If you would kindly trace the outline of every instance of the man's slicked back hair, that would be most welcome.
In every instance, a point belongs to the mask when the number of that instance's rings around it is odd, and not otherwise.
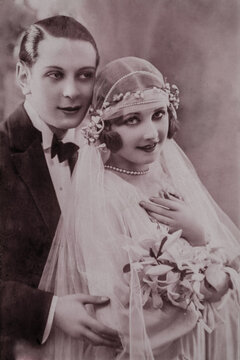
[[[78,21],[71,17],[60,15],[51,17],[38,21],[30,26],[24,33],[21,41],[19,55],[19,59],[29,66],[31,67],[36,61],[38,57],[38,46],[40,41],[46,38],[47,34],[55,37],[59,37],[76,40],[82,40],[91,43],[94,48],[96,52],[96,67],[99,63],[99,54],[96,43],[93,37],[89,31],[80,23]]]

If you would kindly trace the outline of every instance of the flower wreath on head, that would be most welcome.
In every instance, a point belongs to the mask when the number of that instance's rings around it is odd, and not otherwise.
[[[145,98],[150,94],[155,93],[164,94],[168,96],[169,103],[169,107],[175,115],[179,105],[179,88],[175,85],[171,85],[167,82],[165,82],[165,86],[161,88],[154,86],[154,87],[142,90],[139,90],[132,92],[129,91],[125,93],[114,94],[111,102],[107,101],[104,101],[101,109],[95,109],[91,106],[89,110],[90,120],[87,126],[83,127],[81,131],[82,131],[84,137],[87,141],[89,145],[94,144],[98,140],[100,135],[104,128],[104,120],[103,116],[105,112],[108,113],[111,107],[121,103],[120,108],[123,108],[129,106],[152,102],[154,101]],[[129,102],[124,105],[124,101]],[[131,98],[134,101],[130,102]]]

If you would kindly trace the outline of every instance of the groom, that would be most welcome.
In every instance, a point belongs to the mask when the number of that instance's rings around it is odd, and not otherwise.
[[[88,30],[71,17],[57,16],[36,22],[26,31],[21,43],[17,68],[17,79],[26,100],[0,127],[0,195],[1,203],[0,225],[1,315],[1,360],[14,359],[14,342],[17,338],[40,344],[46,341],[52,328],[56,326],[71,336],[77,338],[83,337],[95,345],[120,346],[117,332],[108,328],[91,317],[85,309],[85,304],[106,305],[110,300],[106,298],[81,294],[56,297],[49,293],[37,289],[48,255],[60,215],[64,197],[64,191],[68,186],[73,168],[77,158],[77,146],[70,141],[72,136],[71,130],[79,125],[83,119],[91,101],[95,73],[99,60],[99,54],[94,40]]]

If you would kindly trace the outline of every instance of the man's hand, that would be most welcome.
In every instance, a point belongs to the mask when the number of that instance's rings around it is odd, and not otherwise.
[[[158,197],[150,198],[151,202],[141,201],[140,204],[147,212],[151,217],[155,219],[160,223],[167,225],[172,232],[182,229],[182,236],[193,246],[201,246],[206,244],[203,227],[201,225],[200,221],[189,206],[183,201],[185,200],[180,199],[175,196],[168,194],[168,199],[163,199],[162,197]]]
[[[67,295],[58,298],[54,318],[54,324],[67,334],[74,338],[82,338],[86,339],[94,345],[99,345],[120,348],[121,346],[121,342],[117,331],[110,328],[104,325],[89,315],[85,307],[86,304],[103,305],[107,305],[109,302],[109,298],[105,297],[95,296],[80,294],[75,294],[73,295]]]

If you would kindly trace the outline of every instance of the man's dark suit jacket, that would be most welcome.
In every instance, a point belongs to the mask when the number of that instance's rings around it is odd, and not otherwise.
[[[0,248],[1,296],[0,300],[1,320],[1,360],[12,359],[9,347],[13,348],[13,339],[26,339],[36,343],[41,342],[45,327],[52,298],[52,294],[41,291],[37,289],[56,229],[60,214],[60,209],[45,159],[41,144],[41,133],[34,128],[22,105],[7,120],[0,125]]]

